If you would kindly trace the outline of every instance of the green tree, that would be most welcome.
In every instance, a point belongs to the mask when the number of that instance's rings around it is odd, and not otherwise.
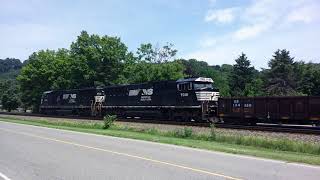
[[[14,80],[18,75],[21,69],[23,64],[21,63],[19,59],[11,58],[8,58],[4,59],[0,59],[0,80]]]
[[[15,98],[11,100],[13,101],[11,102],[17,101],[19,105],[20,103],[20,94],[19,87],[16,81],[11,79],[9,80],[0,81],[0,104],[4,105],[3,107],[7,109],[9,108],[6,108],[11,106],[9,102],[10,101],[5,98],[9,98],[11,96]],[[3,100],[4,97],[5,102],[1,101]]]
[[[128,53],[125,63],[125,69],[124,67],[122,82],[131,83],[140,83],[149,81],[170,80],[175,80],[184,77],[184,68],[183,64],[179,61],[173,61],[173,58],[178,50],[173,49],[173,44],[168,44],[162,47],[163,48],[154,47],[149,43],[147,44],[141,44],[137,51],[136,56],[132,53]]]
[[[248,84],[252,83],[253,80],[255,75],[256,70],[251,65],[250,61],[244,53],[243,53],[235,60],[237,64],[233,65],[233,70],[231,74],[230,81],[230,86],[232,90],[231,93],[232,96],[245,96],[247,95],[245,90],[247,85]]]
[[[10,111],[14,110],[19,107],[20,103],[18,95],[16,94],[11,93],[7,91],[8,92],[5,92],[2,96],[1,100],[2,104],[2,108],[8,111],[8,112],[12,112]]]
[[[20,85],[21,94],[21,100],[26,106],[31,107],[33,111],[37,112],[39,107],[41,95],[45,91],[53,89],[67,89],[71,87],[70,71],[69,68],[70,59],[68,50],[62,49],[57,50],[59,51],[46,50],[42,50],[31,55],[28,60],[28,64],[23,67],[20,74],[17,78]]]
[[[290,52],[284,49],[282,50],[277,50],[273,56],[273,58],[269,61],[268,65],[270,68],[267,72],[266,76],[267,80],[267,84],[266,89],[268,95],[284,96],[291,95],[296,95],[299,93],[295,90],[296,84],[296,78],[294,70],[295,70],[294,58],[290,57]]]
[[[254,79],[251,82],[246,84],[244,92],[245,96],[253,97],[256,96],[262,96],[266,94],[263,91],[263,87],[264,83],[262,79],[258,77]]]
[[[186,67],[185,72],[185,74],[189,77],[195,77],[206,76],[208,77],[209,73],[211,76],[214,69],[208,65],[208,63],[203,61],[199,61],[195,59],[191,59],[187,60],[182,59],[181,61],[184,65]]]
[[[16,109],[21,104],[20,97],[20,93],[18,85],[16,81],[14,80],[5,80],[7,81],[0,82],[0,104],[2,104],[2,108],[8,110],[9,112],[12,110]]]
[[[51,63],[54,59],[55,52],[47,50],[45,51],[41,51],[32,54],[29,58],[29,64],[22,68],[21,72],[17,79],[19,81],[22,93],[22,100],[27,106],[32,107],[36,111],[38,109],[42,92],[49,90],[52,83],[52,74],[54,73],[54,69],[51,68]]]
[[[154,63],[140,62],[134,64],[130,67],[131,69],[130,74],[128,78],[128,82],[131,83],[140,83],[149,81],[170,80],[174,80],[185,77],[184,76],[183,71],[184,71],[184,67],[181,63],[177,61],[173,61],[173,62],[158,63]]]
[[[3,73],[9,72],[9,71],[13,70],[17,70],[21,69],[22,65],[21,61],[19,59],[11,58],[7,58],[5,59],[0,59],[0,74]]]
[[[297,86],[297,91],[302,94],[309,95],[320,95],[320,64],[312,63],[305,63],[302,61],[298,62],[297,61],[294,65],[295,78]]]
[[[156,45],[155,47],[150,43],[146,43],[148,44],[140,44],[142,45],[138,48],[137,53],[138,60],[153,63],[160,63],[167,62],[173,59],[175,56],[177,52],[177,50],[173,48],[173,44],[169,43],[168,43],[162,47],[159,47],[159,45]]]
[[[1,80],[0,83],[0,99],[4,93],[10,88],[11,83],[15,83],[11,80],[12,81],[8,80]]]
[[[73,59],[71,66],[71,76],[73,80],[73,86],[76,87],[101,86],[117,83],[123,71],[124,65],[127,60],[128,55],[127,48],[125,44],[121,42],[120,38],[107,36],[89,35],[86,31],[82,31],[78,37],[76,41],[71,44],[71,55]]]

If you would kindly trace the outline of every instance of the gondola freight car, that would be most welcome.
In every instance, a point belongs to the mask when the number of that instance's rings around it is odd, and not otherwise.
[[[312,96],[294,96],[290,97],[250,97],[228,98],[219,98],[218,103],[219,104],[218,111],[218,115],[220,120],[226,123],[244,124],[245,123],[253,124],[260,123],[266,123],[289,124],[305,124],[320,125],[320,97]]]

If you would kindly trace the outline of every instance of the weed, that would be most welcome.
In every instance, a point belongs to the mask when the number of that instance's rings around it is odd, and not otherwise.
[[[111,125],[112,127],[116,119],[116,115],[106,115],[103,119],[103,127],[101,128],[106,129],[107,129],[111,127]]]
[[[210,138],[211,140],[215,140],[216,139],[216,135],[215,126],[212,122],[210,125]]]
[[[154,128],[147,129],[146,132],[147,133],[149,134],[156,135],[160,133],[159,130],[153,127]]]
[[[167,136],[171,136],[181,138],[190,138],[194,136],[193,133],[193,132],[192,128],[188,127],[184,127],[184,129],[174,129],[174,130],[170,132],[170,130],[167,134]]]
[[[184,134],[183,132],[183,137],[187,138],[192,137],[193,133],[193,132],[192,128],[188,127],[184,127],[184,132],[183,130]]]

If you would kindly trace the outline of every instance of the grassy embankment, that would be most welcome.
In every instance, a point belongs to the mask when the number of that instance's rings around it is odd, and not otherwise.
[[[170,131],[163,131],[153,128],[139,129],[126,126],[112,125],[108,127],[110,122],[102,123],[85,122],[81,121],[77,122],[73,121],[55,121],[43,119],[28,119],[8,117],[0,117],[0,121],[3,121],[31,125],[82,132],[89,133],[112,136],[144,140],[184,146],[223,152],[248,155],[273,159],[282,160],[290,162],[300,162],[309,164],[320,165],[320,144],[307,143],[303,142],[299,142],[287,139],[268,139],[260,137],[233,135],[225,135],[217,134],[214,127],[212,127],[210,133],[202,134],[194,133],[191,128],[187,127]]]

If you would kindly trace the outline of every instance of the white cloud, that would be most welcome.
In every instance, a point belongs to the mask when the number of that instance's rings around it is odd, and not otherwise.
[[[206,48],[206,47],[210,47],[216,45],[217,43],[217,39],[210,37],[207,37],[203,38],[200,42],[200,46]]]
[[[205,17],[205,21],[208,22],[214,21],[220,23],[228,23],[232,22],[235,18],[235,15],[237,8],[226,8],[228,9],[211,10],[208,11],[206,16]]]
[[[271,25],[267,23],[260,23],[262,24],[257,24],[246,26],[245,26],[241,28],[235,32],[233,34],[233,38],[236,40],[243,40],[255,37],[264,32],[265,31],[267,31]]]
[[[217,0],[209,0],[209,4],[210,6],[214,6],[216,4]]]
[[[271,0],[261,0],[259,1],[253,1],[246,7],[229,8],[225,9],[215,10],[209,10],[205,18],[206,22],[212,21],[216,21],[220,23],[228,23],[235,22],[240,25],[240,28],[231,33],[229,32],[227,36],[231,36],[235,40],[244,40],[253,38],[271,30],[275,30],[272,28],[277,28],[289,25],[294,22],[309,23],[316,21],[320,19],[320,14],[318,13],[320,10],[320,6],[318,2],[314,0],[308,0],[304,1],[300,0],[292,0],[289,2],[285,1]],[[236,16],[239,16],[238,21],[234,21]]]
[[[288,1],[270,0],[261,0],[259,1],[252,1],[252,3],[244,9],[244,13],[241,17],[241,24],[245,24],[234,34],[244,34],[243,38],[239,38],[242,40],[245,39],[245,35],[246,33],[248,38],[255,37],[264,32],[277,30],[280,28],[288,28],[291,24],[295,22],[306,23],[310,23],[320,19],[319,10],[320,12],[320,6],[319,1],[315,0],[292,0]]]
[[[285,49],[289,50],[291,55],[297,60],[304,60],[307,62],[311,60],[314,62],[320,63],[320,56],[318,52],[320,52],[320,48],[317,44],[320,40],[320,36],[317,35],[320,30],[320,25],[311,28],[298,30],[289,32],[285,31],[275,33],[270,36],[262,36],[258,38],[247,41],[233,41],[227,38],[227,36],[218,41],[216,46],[205,48],[201,48],[197,50],[184,55],[183,57],[187,59],[190,58],[194,58],[205,61],[212,65],[229,63],[227,64],[235,64],[234,60],[239,56],[241,52],[244,52],[248,57],[256,68],[267,68],[267,62],[271,59],[274,52],[278,49]]]
[[[320,37],[317,32],[320,32],[320,1],[316,0],[293,0],[289,1],[269,0],[252,0],[248,5],[237,8],[239,9],[233,12],[231,20],[227,20],[227,22],[233,22],[231,30],[226,29],[223,33],[215,34],[215,37],[205,36],[205,38],[199,38],[200,47],[192,52],[185,54],[185,58],[194,58],[206,61],[210,64],[234,64],[234,59],[238,57],[241,52],[246,53],[254,66],[259,67],[267,67],[267,63],[277,49],[288,49],[295,58],[297,60],[320,62],[320,57],[318,53],[320,48],[316,43],[320,41]],[[219,22],[216,10],[206,16],[207,20]],[[235,31],[234,27],[239,27]],[[210,35],[210,32],[205,33]]]
[[[189,59],[193,58],[204,61],[208,62],[208,63],[213,65],[220,64],[234,64],[234,60],[241,52],[241,50],[233,45],[227,45],[229,46],[222,45],[224,46],[219,45],[221,46],[214,48],[200,49],[196,51],[184,55],[184,58]]]
[[[317,21],[320,19],[320,15],[319,12],[320,8],[319,5],[315,4],[311,4],[313,5],[309,5],[297,8],[292,10],[287,17],[288,22],[299,22],[310,23],[316,21]]]

